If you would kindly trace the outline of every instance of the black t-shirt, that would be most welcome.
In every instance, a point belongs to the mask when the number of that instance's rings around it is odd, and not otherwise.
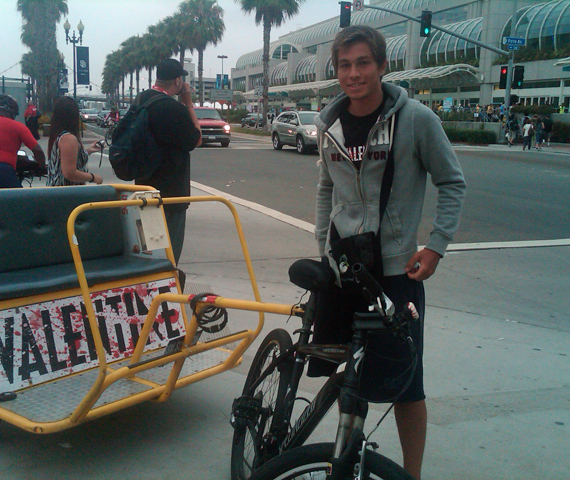
[[[164,160],[150,178],[135,182],[141,184],[148,184],[160,190],[162,197],[190,196],[190,156],[189,152],[195,148],[199,138],[199,132],[192,122],[186,106],[171,97],[154,103],[149,108],[149,128],[155,140],[162,149],[164,154]],[[140,93],[140,104],[144,103],[154,96],[167,94],[150,89]],[[187,208],[187,204],[166,206],[169,209]]]
[[[339,116],[342,127],[345,140],[345,146],[354,165],[359,169],[362,161],[366,143],[368,138],[368,134],[377,121],[385,106],[386,96],[384,96],[384,99],[379,107],[375,111],[368,115],[362,116],[355,116],[349,113],[346,109],[342,110]]]

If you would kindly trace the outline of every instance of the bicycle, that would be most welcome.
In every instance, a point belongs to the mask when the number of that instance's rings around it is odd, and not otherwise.
[[[116,128],[117,123],[112,121],[111,121],[109,126],[105,134],[105,142],[107,146],[111,146],[112,144],[112,140],[113,134]]]
[[[328,288],[334,278],[334,274],[328,265],[304,258],[294,263],[289,270],[291,281],[296,285],[310,292],[310,297],[300,313],[293,314],[302,318],[302,327],[298,330],[299,340],[294,345],[289,334],[283,329],[272,330],[263,341],[254,358],[245,383],[242,396],[234,400],[231,421],[234,431],[231,459],[231,480],[246,480],[290,479],[310,473],[323,475],[317,478],[337,479],[358,478],[377,478],[387,480],[413,480],[411,476],[393,461],[366,447],[378,447],[363,435],[364,422],[369,404],[358,396],[358,369],[364,357],[364,348],[368,332],[390,332],[409,343],[412,361],[408,371],[412,374],[394,401],[409,387],[417,361],[414,344],[409,335],[409,325],[420,317],[411,302],[404,311],[394,315],[393,306],[378,283],[361,264],[354,265],[352,270],[356,280],[369,295],[375,313],[356,313],[353,325],[354,335],[350,345],[318,345],[310,343],[318,293]],[[299,385],[308,356],[314,356],[338,363],[348,362],[344,371],[335,373],[327,380],[312,402],[304,399],[308,404],[294,423],[291,419]],[[338,398],[340,397],[340,418],[335,442],[302,446]],[[378,423],[377,427],[390,411],[391,406]]]

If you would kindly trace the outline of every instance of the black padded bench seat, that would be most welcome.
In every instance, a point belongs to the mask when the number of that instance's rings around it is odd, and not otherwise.
[[[79,186],[73,187],[29,188],[0,190],[0,300],[15,298],[58,291],[79,286],[68,240],[66,227],[68,216],[75,207],[85,203],[118,200],[118,194],[113,186]],[[109,281],[175,270],[168,259],[157,259],[125,254],[120,208],[85,211],[78,216],[75,228],[87,280],[90,286]]]

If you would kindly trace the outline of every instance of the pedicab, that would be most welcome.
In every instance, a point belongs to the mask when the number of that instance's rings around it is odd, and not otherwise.
[[[262,303],[237,211],[231,203],[220,197],[186,197],[162,199],[159,192],[150,187],[121,184],[113,185],[1,190],[0,198],[0,420],[37,434],[55,433],[146,401],[165,402],[175,390],[228,370],[240,364],[244,353],[261,331],[266,311],[289,315],[298,307]],[[176,269],[162,205],[185,202],[221,202],[231,210],[252,287],[254,301],[224,300],[210,292],[183,291],[183,275]],[[257,327],[232,333],[227,327],[227,307],[257,312]]]

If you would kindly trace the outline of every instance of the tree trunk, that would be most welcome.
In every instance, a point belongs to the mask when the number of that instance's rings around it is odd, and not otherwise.
[[[140,71],[138,68],[136,71],[136,86],[137,96],[140,92]]]
[[[148,84],[150,90],[152,87],[152,67],[148,67]]]
[[[130,89],[129,87],[130,95],[130,104],[132,104],[133,100],[133,74],[131,71],[130,76]]]
[[[203,73],[203,49],[198,49],[198,76],[199,92],[199,96],[200,106],[203,106],[204,102],[204,96]]]
[[[264,16],[263,25],[263,82],[262,105],[262,117],[261,121],[264,130],[267,130],[268,95],[269,81],[269,52],[270,42],[271,24],[269,19]]]

